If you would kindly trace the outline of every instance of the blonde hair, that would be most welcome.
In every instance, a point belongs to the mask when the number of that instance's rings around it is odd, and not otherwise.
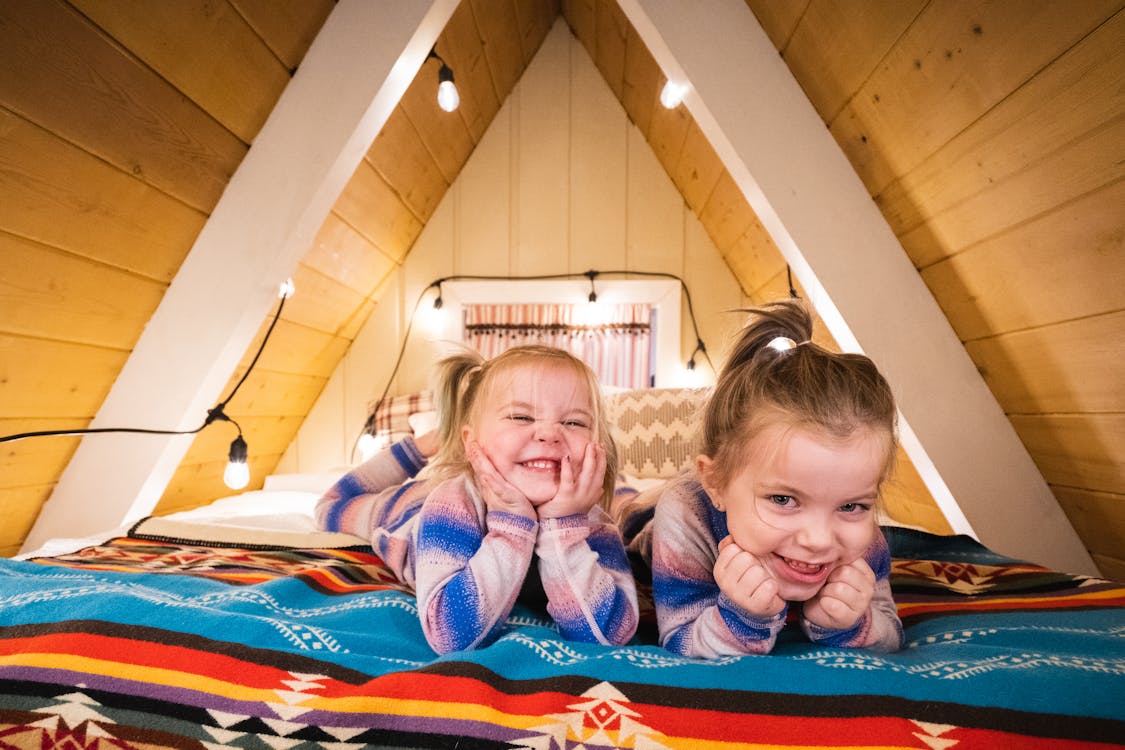
[[[510,348],[488,361],[471,349],[443,358],[436,367],[434,391],[439,419],[440,448],[432,466],[433,474],[443,478],[467,472],[471,475],[472,469],[467,457],[461,435],[463,426],[474,424],[479,417],[485,396],[499,376],[519,367],[550,365],[570,368],[588,388],[593,412],[593,438],[605,448],[606,468],[600,505],[608,510],[613,496],[618,460],[616,445],[611,434],[596,374],[583,362],[565,350],[541,345],[523,345]]]
[[[764,426],[781,421],[819,429],[833,437],[843,439],[863,428],[885,433],[889,437],[883,481],[889,476],[897,451],[897,413],[891,387],[872,361],[864,355],[832,352],[811,342],[812,318],[807,308],[797,300],[784,300],[746,311],[752,316],[738,338],[706,404],[701,431],[701,452],[713,459],[709,480],[716,486],[724,488],[744,461],[747,446]]]

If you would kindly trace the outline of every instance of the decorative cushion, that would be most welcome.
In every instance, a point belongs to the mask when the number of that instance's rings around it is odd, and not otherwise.
[[[373,411],[368,418],[368,430],[376,439],[379,448],[413,434],[410,418],[417,414],[434,410],[431,390],[425,390],[404,395],[389,397],[376,404]]]
[[[662,389],[639,389],[610,394],[605,397],[607,412],[620,453],[619,471],[639,478],[670,478],[691,464],[698,452],[695,432],[706,392],[703,388],[666,388]]]

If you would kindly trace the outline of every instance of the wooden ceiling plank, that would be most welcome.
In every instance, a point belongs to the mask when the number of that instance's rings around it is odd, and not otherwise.
[[[525,67],[522,50],[520,45],[517,21],[513,7],[508,0],[470,0],[473,13],[483,43],[485,55],[498,98],[501,103],[506,99],[514,87]]]
[[[159,303],[166,288],[164,284],[24,239],[0,231],[0,252],[4,269],[0,281],[0,330],[25,336],[69,341],[123,350],[130,349]]]
[[[894,179],[909,172],[975,121],[981,113],[993,107],[1121,8],[1119,0],[1091,0],[1076,4],[1045,2],[1026,3],[1024,12],[1016,14],[1004,3],[978,5],[973,15],[974,23],[966,24],[964,7],[956,3],[930,3],[829,128],[872,195],[877,195]]]
[[[296,69],[334,5],[335,0],[229,0],[247,22],[291,72]]]
[[[1011,419],[1017,431],[1040,467],[1046,480],[1055,487],[1062,485],[1125,496],[1125,414],[1075,414],[1011,415]]]
[[[1125,87],[1119,85],[1125,65],[1125,13],[1119,13],[1057,59],[910,172],[897,179],[878,195],[877,202],[893,230],[899,237],[935,216],[1028,168],[1030,155],[1037,155],[1036,161],[1068,147],[1076,137],[1103,127],[1125,110]]]
[[[673,176],[673,180],[691,209],[697,216],[701,214],[724,169],[721,161],[698,126],[692,120],[687,130]]]
[[[114,376],[128,357],[128,351],[102,348],[65,342],[23,337],[0,333],[0,413],[10,418],[90,418],[96,413]],[[144,427],[152,423],[144,420]]]
[[[284,312],[283,319],[335,336],[342,336],[341,327],[349,322],[357,309],[364,306],[366,299],[365,295],[329,276],[325,275],[302,261],[295,270],[292,277],[295,286],[300,292],[288,300]]]
[[[0,91],[4,91],[2,104],[51,132],[205,213],[211,210],[246,151],[246,146],[174,87],[106,37],[73,9],[53,1],[13,0],[0,5]]]
[[[5,133],[4,170],[0,175],[0,229],[54,247],[162,282],[170,283],[205,221],[205,215],[0,107],[0,131]],[[60,212],[71,218],[67,221],[59,221]]]
[[[1125,205],[1125,179],[1106,187],[924,269],[920,274],[941,304],[945,313],[962,341],[1108,313],[1125,308],[1125,238],[1121,230],[1121,207]]]
[[[276,303],[278,286],[293,270],[436,39],[455,7],[454,0],[419,3],[414,0],[386,0],[376,5],[359,0],[340,0],[243,160],[98,411],[94,426],[159,422],[165,429],[194,428],[218,398],[261,322]],[[191,441],[178,437],[113,435],[83,441],[25,541],[31,549],[52,536],[73,536],[91,528],[131,520],[151,511]],[[134,460],[110,473],[104,470],[125,452]],[[99,487],[99,498],[91,502],[90,487]],[[243,252],[230,254],[233,245]]]
[[[437,43],[454,72],[456,85],[460,94],[461,102],[458,113],[464,121],[475,143],[479,143],[499,109],[500,105],[485,56],[483,44],[469,3],[460,3],[444,30]]]
[[[1121,153],[1121,144],[1125,142],[1125,113],[1113,121],[1028,164],[1026,168],[1009,178],[992,184],[974,196],[938,214],[919,227],[899,236],[902,245],[916,266],[922,268],[1013,228],[1065,203],[1079,198],[1125,178],[1125,159],[1112,155]]]
[[[870,0],[860,3],[849,0],[813,0],[808,7],[784,48],[784,58],[811,102],[826,123],[831,123],[844,106],[854,97],[876,67],[926,4],[928,0]]]
[[[289,80],[289,73],[240,15],[227,3],[213,3],[206,0],[191,0],[147,4],[144,13],[138,13],[133,5],[109,0],[69,0],[72,4],[206,111],[247,144],[253,141]]]
[[[723,168],[717,179],[715,186],[699,214],[702,222],[716,246],[722,252],[726,254],[756,221],[756,217],[742,193],[728,171]]]
[[[973,532],[989,547],[1060,569],[1094,574],[1098,571],[997,402],[849,163],[745,3],[734,0],[698,0],[695,14],[683,14],[676,0],[622,0],[623,9],[665,71],[682,72],[693,86],[684,102],[783,254],[842,349],[869,353],[892,383],[900,406],[902,442],[955,531]],[[1000,508],[996,497],[1012,500]]]
[[[777,50],[784,51],[789,40],[806,12],[811,0],[745,0],[748,7],[752,10],[760,24]]]
[[[662,79],[659,68],[644,43],[630,24],[627,35],[623,79],[622,104],[631,119],[642,133],[649,133],[653,110]]]
[[[591,56],[607,84],[619,101],[623,100],[626,43],[627,39],[628,21],[615,0],[598,0],[596,8],[596,40],[597,54]]]
[[[1119,367],[1107,367],[1107,363],[1121,362],[1125,346],[1125,311],[966,342],[965,347],[1004,409],[1013,414],[1048,413],[1125,412],[1125,390],[1121,387]]]
[[[424,64],[422,74],[415,79],[402,98],[400,105],[439,170],[446,187],[453,182],[476,144],[463,119],[457,112],[445,112],[438,104],[436,95],[438,83],[438,64],[435,59]],[[425,201],[430,210],[423,218],[427,220],[446,189],[427,186]],[[433,74],[431,79],[426,74],[427,68]]]
[[[367,159],[420,221],[425,224],[450,185],[404,109],[401,105],[393,111],[367,154]],[[442,138],[439,133],[431,136],[431,141]],[[428,129],[433,124],[427,121],[422,126]],[[453,117],[446,112],[443,120]]]
[[[404,259],[414,241],[421,232],[422,224],[406,206],[396,192],[375,170],[369,163],[363,162],[356,169],[334,207],[334,211],[351,226],[373,242],[380,250],[399,263]]]
[[[369,294],[395,265],[394,260],[383,253],[365,237],[349,225],[335,212],[328,214],[309,250],[302,258],[302,262],[353,290],[362,294]]]
[[[596,20],[598,0],[562,0],[562,13],[573,34],[582,44],[591,58],[597,62],[597,35]]]

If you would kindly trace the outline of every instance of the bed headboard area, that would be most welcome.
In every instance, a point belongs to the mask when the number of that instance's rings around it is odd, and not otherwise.
[[[611,391],[604,396],[608,419],[619,449],[620,461],[619,470],[631,478],[652,479],[670,478],[689,465],[696,453],[695,424],[706,392],[705,388],[657,388]],[[430,424],[435,407],[431,391],[424,390],[383,399],[377,404],[367,420],[376,450],[420,430],[420,425]]]

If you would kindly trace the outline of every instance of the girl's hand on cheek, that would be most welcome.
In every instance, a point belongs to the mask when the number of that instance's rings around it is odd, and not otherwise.
[[[829,576],[825,584],[817,594],[804,605],[803,612],[807,621],[824,628],[843,630],[854,627],[868,610],[874,594],[875,574],[862,557],[853,562],[835,569]]]
[[[478,488],[487,508],[535,519],[536,513],[530,502],[522,492],[502,476],[478,444],[474,441],[467,445],[466,453],[475,475]]]
[[[719,543],[719,553],[713,571],[716,582],[722,592],[738,606],[756,617],[764,618],[776,615],[785,608],[785,601],[780,598],[778,584],[758,558],[738,546],[731,537],[727,536]]]
[[[577,468],[570,456],[565,457],[560,467],[559,485],[555,497],[538,507],[538,518],[559,518],[577,514],[586,515],[597,502],[602,493],[606,467],[605,448],[599,443],[590,442],[584,448],[581,463]]]

